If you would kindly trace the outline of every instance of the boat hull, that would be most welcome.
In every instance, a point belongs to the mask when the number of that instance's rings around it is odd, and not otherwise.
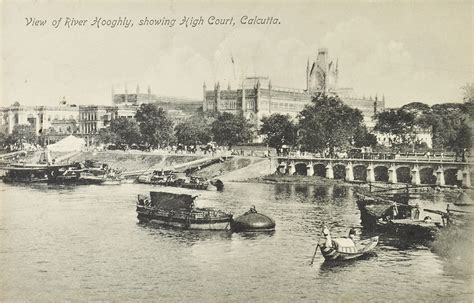
[[[184,183],[173,182],[157,181],[142,179],[138,178],[137,181],[138,183],[147,184],[158,185],[163,186],[180,187],[192,189],[203,190],[207,190],[209,185],[206,183],[202,184]]]
[[[232,219],[232,215],[224,216],[216,218],[211,217],[209,218],[197,218],[191,214],[187,214],[181,213],[175,214],[164,212],[157,210],[153,210],[138,206],[137,209],[137,217],[140,222],[148,222],[166,226],[185,229],[204,230],[228,230]]]
[[[378,243],[378,236],[376,236],[360,242],[356,245],[358,248],[356,252],[348,252],[340,251],[334,247],[327,247],[325,244],[319,245],[322,254],[326,261],[340,261],[351,260],[359,258],[371,253],[375,247]]]

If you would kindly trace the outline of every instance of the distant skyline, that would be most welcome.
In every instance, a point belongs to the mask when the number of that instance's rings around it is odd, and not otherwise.
[[[462,86],[474,81],[473,38],[473,2],[460,2],[372,2],[350,1],[322,2],[218,1],[200,1],[185,3],[177,1],[76,1],[69,2],[49,1],[2,1],[1,6],[2,65],[1,72],[1,106],[7,106],[17,101],[24,105],[56,105],[65,97],[70,104],[111,104],[111,90],[113,85],[116,93],[122,93],[126,84],[130,93],[135,92],[138,83],[142,92],[146,92],[148,84],[154,94],[202,99],[202,85],[205,80],[209,90],[218,80],[225,89],[229,83],[235,88],[245,76],[269,76],[274,86],[305,88],[306,61],[315,59],[319,48],[328,48],[330,58],[339,60],[339,82],[341,87],[353,87],[357,96],[386,96],[386,107],[397,107],[407,103],[417,101],[429,104],[462,101]],[[186,28],[178,25],[184,16],[198,18],[202,16],[206,24],[209,17],[226,18],[234,17],[235,26],[221,25],[206,25]],[[126,18],[133,21],[134,27],[98,28],[89,25],[96,16],[106,19]],[[246,15],[250,18],[257,16],[278,18],[280,24],[266,25],[239,25],[240,17]],[[81,27],[51,27],[51,20],[60,18],[88,19],[88,25]],[[177,19],[174,26],[139,26],[138,22],[146,17],[150,19]],[[26,26],[26,17],[49,20],[45,26]]]

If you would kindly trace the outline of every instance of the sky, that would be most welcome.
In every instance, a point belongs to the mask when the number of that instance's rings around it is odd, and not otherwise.
[[[7,106],[17,101],[24,105],[56,105],[64,96],[70,104],[111,104],[112,86],[117,94],[123,92],[126,86],[129,92],[135,92],[138,84],[141,92],[146,92],[148,85],[156,95],[178,96],[202,99],[203,81],[211,89],[217,80],[223,87],[237,87],[243,77],[268,76],[274,86],[305,89],[306,62],[315,60],[318,48],[327,47],[330,57],[339,61],[339,86],[352,87],[357,96],[385,96],[387,107],[395,107],[415,101],[431,104],[462,101],[462,85],[474,82],[473,21],[474,2],[434,1],[430,2],[404,1],[310,1],[193,1],[51,1],[1,1],[1,41],[0,48],[2,59],[0,79],[1,106]],[[134,22],[132,27],[93,26],[93,20],[97,17],[106,20],[126,19]],[[277,24],[252,25],[240,23],[242,16],[279,19]],[[140,26],[140,20],[146,19],[177,19],[174,26]],[[179,24],[184,17],[204,18],[203,26],[187,27]],[[233,17],[234,25],[207,24],[210,17],[222,20]],[[66,26],[65,19],[88,20],[83,26]],[[29,18],[46,21],[45,26],[26,25]],[[53,27],[53,21],[62,18],[57,28]]]

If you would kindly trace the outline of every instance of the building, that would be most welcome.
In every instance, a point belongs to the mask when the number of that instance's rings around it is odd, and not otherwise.
[[[112,104],[116,106],[138,106],[142,104],[150,103],[154,103],[161,107],[165,110],[177,110],[185,112],[193,113],[202,106],[202,101],[197,99],[181,97],[159,96],[155,94],[152,94],[150,86],[148,86],[147,93],[140,93],[140,89],[137,84],[136,93],[129,93],[126,85],[123,93],[115,93],[115,89],[112,87]]]
[[[78,120],[78,107],[75,105],[68,105],[64,98],[57,106],[23,106],[16,102],[12,106],[0,108],[0,113],[1,117],[0,122],[1,127],[4,132],[11,134],[16,125],[25,124],[31,125],[38,134],[50,128],[54,128],[58,131],[66,131],[70,125],[68,125],[68,121]],[[69,131],[73,131],[72,127]]]
[[[117,114],[117,116],[125,116],[132,119],[136,112],[136,109],[142,104],[153,103],[164,109],[170,116],[176,124],[181,122],[195,113],[202,105],[202,101],[200,100],[181,97],[159,96],[151,93],[150,86],[145,94],[141,93],[138,85],[135,93],[129,93],[126,85],[123,93],[116,94],[114,88],[112,88],[112,104],[119,107]]]
[[[218,81],[211,91],[207,89],[206,83],[203,84],[203,100],[202,105],[204,111],[230,112],[236,114],[242,114],[258,128],[263,117],[276,113],[289,115],[294,118],[310,102],[314,94],[320,92],[338,95],[345,104],[358,109],[362,112],[366,126],[373,129],[375,123],[372,117],[378,112],[385,109],[385,98],[360,98],[352,96],[352,89],[338,87],[337,83],[339,72],[338,62],[329,60],[327,49],[320,49],[316,59],[311,65],[308,59],[306,70],[306,89],[300,89],[277,87],[273,86],[270,79],[266,77],[246,77],[239,88],[233,89],[229,85],[227,89],[222,89]]]
[[[137,84],[136,93],[129,93],[126,85],[124,93],[116,94],[113,86],[112,89],[112,104],[119,106],[119,105],[138,106],[143,103],[148,103],[157,102],[158,100],[157,96],[151,93],[150,87],[148,85],[147,93],[140,93],[140,89]]]
[[[58,141],[69,135],[73,134],[80,137],[86,138],[88,143],[92,143],[94,137],[98,134],[99,130],[110,125],[111,121],[119,117],[134,118],[138,106],[126,105],[126,104],[114,106],[88,105],[83,105],[77,106],[73,104],[68,104],[64,98],[57,106],[23,106],[18,103],[13,104],[12,106],[0,108],[0,130],[10,135],[16,125],[25,124],[29,124],[42,139],[45,144],[50,144]]]

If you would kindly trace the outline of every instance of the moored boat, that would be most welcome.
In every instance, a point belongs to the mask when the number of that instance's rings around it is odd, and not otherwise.
[[[232,221],[230,226],[232,231],[237,232],[246,231],[244,232],[269,231],[274,231],[276,225],[274,220],[267,216],[256,211],[255,206],[252,206],[249,211],[240,216],[239,216]]]
[[[70,166],[68,165],[25,165],[21,166],[17,165],[18,166],[13,166],[4,168],[5,172],[3,179],[3,183],[46,183],[49,179],[52,174],[61,170],[66,169]]]
[[[415,206],[398,202],[374,195],[366,195],[357,193],[357,204],[360,211],[361,223],[365,228],[373,229],[400,236],[406,237],[412,240],[418,239],[425,240],[432,240],[440,228],[444,227],[445,222],[438,222],[432,221],[430,217],[426,217],[422,219],[419,218],[420,213],[420,209],[418,205]]]
[[[150,222],[175,227],[187,229],[222,230],[227,230],[232,220],[232,214],[228,213],[224,211],[209,207],[201,208],[196,207],[194,201],[196,197],[185,194],[178,194],[163,192],[156,192],[152,191],[149,196],[139,195],[136,210],[138,215],[137,217],[140,222]]]

